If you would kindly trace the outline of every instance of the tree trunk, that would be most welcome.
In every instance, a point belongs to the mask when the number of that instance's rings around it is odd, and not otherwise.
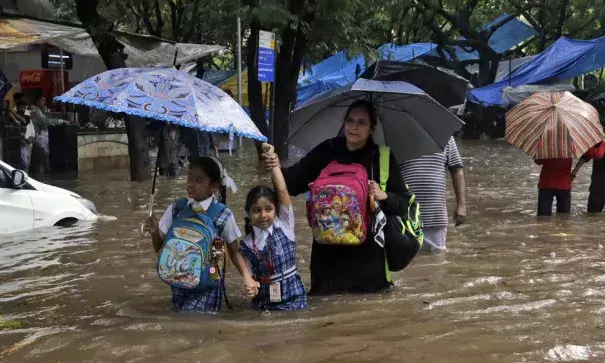
[[[248,73],[248,96],[251,118],[261,133],[268,137],[269,135],[265,115],[265,107],[262,95],[262,85],[257,78],[258,66],[257,62],[258,48],[258,36],[260,28],[260,25],[257,19],[252,19],[250,26],[250,35],[247,42],[246,60]],[[260,157],[260,146],[257,142],[257,152]]]
[[[111,25],[108,21],[98,14],[97,9],[99,0],[76,0],[77,15],[96,45],[99,53],[104,62],[108,70],[126,67],[125,60],[127,56],[123,52],[123,47],[111,33]],[[150,179],[149,166],[149,149],[145,127],[143,120],[138,120],[134,122],[128,121],[126,123],[129,145],[129,152],[131,176],[131,180],[136,181],[146,181]]]
[[[283,42],[280,48],[280,52],[277,58],[276,67],[274,131],[274,137],[273,144],[278,155],[281,160],[288,160],[288,139],[290,127],[290,111],[296,105],[297,91],[297,83],[299,74],[307,44],[307,39],[303,29],[299,24],[295,29],[289,24],[282,30],[281,37]],[[293,13],[298,13],[304,23],[309,24],[315,19],[316,0],[309,0],[306,5],[299,8],[288,9]]]

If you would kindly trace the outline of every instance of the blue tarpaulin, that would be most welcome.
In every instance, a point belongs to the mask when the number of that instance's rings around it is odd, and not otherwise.
[[[510,15],[505,13],[492,21],[480,27],[479,30],[486,30],[495,26],[500,26],[489,39],[488,43],[493,50],[501,54],[532,37],[536,34],[536,30],[530,26],[516,18],[510,19]],[[459,61],[477,60],[479,56],[477,52],[468,52],[461,47],[455,46],[455,51]],[[436,57],[439,56],[435,45],[433,50],[426,55]],[[460,39],[466,39],[462,37]]]
[[[312,84],[299,86],[297,90],[297,101],[296,105],[300,105],[317,95],[337,88],[342,87],[337,83],[325,81],[319,81]]]
[[[499,82],[480,88],[475,89],[470,92],[468,98],[472,102],[487,106],[503,106],[502,91],[506,86],[517,87],[523,85],[546,83],[575,77],[605,66],[605,36],[592,40],[576,40],[562,37],[533,59],[516,69],[510,76]]]
[[[352,58],[347,58],[346,49],[314,65],[304,72],[306,73],[300,76],[298,82],[298,89],[297,106],[319,93],[342,87],[356,80],[358,76],[362,74],[368,65],[364,56],[360,54]],[[402,46],[399,46],[389,43],[380,47],[378,51],[381,58],[402,61],[409,61],[419,57],[428,52],[436,46],[430,43],[419,43]]]
[[[304,75],[300,76],[298,82],[300,86],[308,85],[322,80],[327,82],[338,83],[340,87],[348,84],[356,79],[356,70],[359,65],[359,75],[365,70],[366,64],[365,58],[361,53],[352,58],[347,58],[346,49],[340,52],[310,67],[310,69],[306,70]]]
[[[357,76],[364,72],[369,65],[363,55],[359,54],[352,58],[347,58],[347,50],[343,50],[310,67],[298,79],[298,93],[304,92],[304,96],[298,96],[297,105],[306,100],[317,90],[329,90],[346,85],[356,80]],[[535,29],[515,18],[511,20],[508,14],[503,14],[479,29],[486,29],[492,26],[500,26],[494,33],[489,41],[490,46],[499,53],[503,53],[521,42],[526,40],[535,34]],[[388,42],[378,49],[379,57],[385,59],[403,61],[408,61],[425,56],[438,56],[436,49],[437,45],[433,43],[417,43],[399,46]],[[456,51],[460,60],[478,59],[477,52],[469,53],[458,47]],[[322,80],[323,84],[315,84]]]
[[[230,78],[237,73],[234,71],[212,70],[205,70],[202,79],[203,80],[213,85],[217,85]]]
[[[381,46],[378,50],[380,55],[382,59],[394,60],[401,61],[410,61],[417,58],[430,53],[436,48],[436,44],[432,43],[416,43],[405,45],[399,46],[392,43],[388,43]]]

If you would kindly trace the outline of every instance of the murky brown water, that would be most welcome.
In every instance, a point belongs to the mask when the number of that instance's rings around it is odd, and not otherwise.
[[[0,359],[4,362],[147,362],[348,362],[365,361],[488,362],[605,361],[605,264],[602,249],[605,217],[587,217],[584,213],[590,168],[584,169],[575,187],[572,218],[538,221],[535,216],[537,168],[530,159],[503,142],[466,142],[461,147],[466,166],[470,220],[466,226],[449,229],[449,251],[443,255],[420,255],[404,272],[393,274],[398,288],[384,295],[360,295],[310,299],[309,311],[286,313],[263,313],[247,309],[234,268],[228,269],[228,291],[235,308],[214,316],[178,316],[170,310],[170,291],[156,276],[150,242],[138,236],[137,228],[144,216],[149,185],[126,182],[127,171],[82,176],[78,181],[54,181],[93,200],[104,214],[118,219],[67,229],[56,228],[0,238],[0,310],[4,324],[9,320],[18,322],[21,326],[0,330]],[[228,170],[242,190],[228,202],[241,222],[243,199],[246,191],[258,182],[269,181],[259,173],[252,154],[225,157]],[[303,214],[303,200],[296,199],[299,268],[307,282],[310,251],[309,234]],[[164,207],[184,191],[184,180],[161,181],[156,203]]]

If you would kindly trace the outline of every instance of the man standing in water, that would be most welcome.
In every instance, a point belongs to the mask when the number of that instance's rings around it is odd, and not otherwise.
[[[450,171],[457,200],[457,204],[454,213],[454,222],[456,226],[464,224],[466,217],[465,182],[462,161],[457,147],[453,137],[448,142],[443,152],[425,156],[417,159],[408,161],[400,165],[400,171],[411,192],[415,194],[420,207],[421,218],[424,225],[424,238],[423,249],[434,252],[441,252],[446,250],[446,240],[448,221],[448,217],[446,201],[446,170]]]
[[[593,160],[593,167],[592,171],[587,210],[588,213],[602,213],[605,206],[605,142],[601,142],[585,153],[578,162],[571,175],[572,179],[575,179],[577,173],[582,166],[588,161]]]

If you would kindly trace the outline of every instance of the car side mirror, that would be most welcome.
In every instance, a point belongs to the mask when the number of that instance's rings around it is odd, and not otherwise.
[[[20,188],[26,184],[28,180],[28,176],[27,175],[24,171],[15,169],[11,173],[12,184],[13,188]]]

